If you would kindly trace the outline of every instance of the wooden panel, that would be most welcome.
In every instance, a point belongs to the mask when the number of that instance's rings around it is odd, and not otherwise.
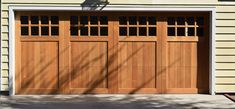
[[[36,89],[54,89],[58,88],[58,62],[59,64],[58,55],[58,43],[56,42],[22,42],[21,45],[21,71],[21,88],[20,92],[27,88]]]
[[[140,89],[149,88],[156,88],[155,82],[156,80],[156,67],[155,69],[156,63],[156,50],[155,46],[156,46],[155,42],[120,42],[118,46],[119,46],[118,56],[118,60],[119,84],[119,88],[128,90],[129,89],[130,90],[125,92],[130,93],[135,93],[139,91]]]
[[[197,50],[197,45],[196,43],[186,42],[172,42],[168,44],[168,84],[168,88],[196,88],[196,82],[197,74],[196,76],[197,68],[197,54],[196,56]]]
[[[70,50],[71,56],[70,60],[71,62],[71,72],[70,76],[71,82],[71,87],[69,88],[91,88],[88,90],[98,88],[107,88],[107,51],[107,42],[71,42],[71,52]]]

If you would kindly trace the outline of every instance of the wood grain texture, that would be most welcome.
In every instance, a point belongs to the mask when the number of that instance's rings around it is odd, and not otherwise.
[[[72,71],[70,75],[71,83],[71,88],[107,88],[107,42],[72,42],[71,45],[71,61]]]
[[[156,28],[157,33],[156,36],[137,36],[124,36],[119,36],[119,20],[120,12],[83,12],[69,12],[62,15],[59,12],[51,13],[53,15],[59,16],[59,36],[48,37],[34,36],[21,36],[20,31],[21,26],[19,16],[24,15],[28,16],[35,15],[47,15],[51,12],[39,13],[35,14],[30,12],[18,12],[16,16],[16,91],[17,94],[85,94],[89,93],[108,94],[126,93],[124,94],[145,93],[208,93],[209,85],[209,30],[208,32],[209,24],[204,24],[205,31],[205,35],[200,37],[196,36],[167,36],[167,30],[168,26],[167,19],[168,15],[179,16],[185,16],[181,13],[177,14],[173,13],[142,13],[141,16],[153,16],[157,18],[156,24],[150,26]],[[88,16],[92,15],[103,16],[108,16],[108,36],[88,36],[75,36],[70,36],[70,15],[83,16]],[[186,17],[193,16],[195,19],[197,15],[207,17],[208,13],[193,13],[195,14],[185,13]],[[134,16],[141,13],[123,13],[123,16]],[[229,47],[234,45],[219,44],[223,46]],[[140,27],[139,23],[136,25],[131,25],[131,27]],[[222,66],[228,64],[216,64]],[[92,32],[89,28],[87,32]],[[222,54],[223,51],[217,51]],[[210,22],[206,20],[204,22]]]
[[[136,89],[152,88],[156,88],[155,82],[156,80],[156,67],[155,69],[156,63],[156,53],[155,49],[156,45],[155,42],[120,42],[119,45],[118,58],[118,62],[119,68],[118,66],[119,80],[119,87],[121,90],[124,89],[130,89],[130,93],[131,91],[133,94]]]
[[[22,83],[21,84],[21,88],[23,89],[27,88],[36,89],[54,89],[58,88],[58,63],[59,63],[58,56],[58,43],[56,42],[21,42],[21,53],[22,51],[21,58],[21,78],[20,78]]]

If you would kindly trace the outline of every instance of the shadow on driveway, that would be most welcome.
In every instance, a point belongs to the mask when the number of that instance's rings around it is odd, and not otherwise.
[[[235,104],[224,96],[220,95],[213,96],[209,95],[193,95],[189,94],[185,95],[177,95],[171,94],[173,95],[66,95],[44,96],[1,96],[0,109],[5,109],[3,108],[12,109],[159,109],[206,109],[210,108],[219,109],[235,109]]]

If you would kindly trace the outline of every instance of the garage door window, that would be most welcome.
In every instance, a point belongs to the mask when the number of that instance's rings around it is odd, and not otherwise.
[[[197,36],[203,36],[204,34],[204,18],[202,17],[168,17],[167,24],[168,22],[168,36],[176,36],[174,37],[181,36],[187,36],[185,37],[190,36],[190,37],[192,36],[196,37]]]
[[[106,16],[71,16],[70,19],[70,35],[73,36],[108,36],[108,17]]]
[[[31,36],[35,37],[44,36],[58,36],[59,34],[59,20],[58,16],[22,16],[20,17],[21,27],[21,35],[24,36]]]
[[[119,19],[119,35],[122,36],[156,36],[157,34],[156,17],[154,16],[120,16]]]

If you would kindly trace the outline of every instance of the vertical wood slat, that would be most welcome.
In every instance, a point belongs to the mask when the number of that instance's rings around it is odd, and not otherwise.
[[[60,16],[59,17],[59,36],[59,55],[58,53],[59,59],[59,93],[63,93],[67,94],[70,93],[67,87],[71,88],[70,87],[68,80],[70,80],[69,76],[70,68],[70,55],[69,51],[70,47],[69,39],[68,35],[70,35],[70,31],[67,29],[70,29],[70,21],[69,23],[70,17],[69,18],[68,14],[64,14]]]
[[[159,85],[160,87],[160,91],[161,93],[165,93],[166,91],[165,92],[167,85],[167,78],[166,80],[167,76],[166,74],[167,72],[167,32],[166,30],[167,26],[166,17],[159,17],[159,20],[157,25],[159,25],[158,28],[162,31],[157,32],[160,33],[157,35],[161,37],[158,37],[158,41],[157,44],[158,42],[157,48],[158,46],[157,62],[158,66],[157,64],[158,73],[156,74],[159,74],[160,78],[158,82],[157,83],[157,84],[160,83]]]
[[[20,24],[20,16],[21,16],[17,11],[16,13],[16,17],[15,26],[16,24],[15,29],[15,49],[16,47],[15,52],[16,52],[15,57],[18,57],[16,56],[20,57],[20,58],[15,58],[15,62],[16,66],[15,71],[16,72],[15,77],[15,91],[17,95],[18,93],[19,92],[21,87],[22,87],[21,84],[20,80],[21,74],[21,73],[17,72],[22,70],[20,65],[19,65],[21,61],[21,50],[20,38],[19,37],[21,36],[21,32],[20,27],[21,29]]]
[[[109,30],[108,28],[109,33],[108,40],[109,38],[108,50],[109,54],[108,52],[108,81],[109,79],[108,83],[109,93],[117,93],[118,91],[118,86],[119,88],[118,81],[119,83],[118,78],[118,66],[119,68],[118,59],[116,58],[118,55],[118,42],[119,44],[118,40],[119,30],[118,24],[119,26],[118,18],[113,16],[109,16],[108,18],[109,20],[107,21],[114,21],[112,22],[108,22],[108,24]]]

